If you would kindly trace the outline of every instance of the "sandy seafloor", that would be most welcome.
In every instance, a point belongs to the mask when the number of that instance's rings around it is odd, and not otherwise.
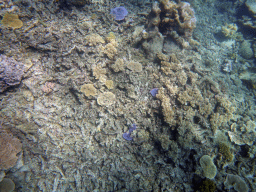
[[[143,45],[142,33],[148,32],[146,26],[148,20],[147,16],[151,9],[151,3],[146,1],[93,1],[83,6],[63,5],[61,1],[43,1],[21,0],[12,2],[16,7],[1,8],[1,17],[9,10],[13,8],[12,13],[18,14],[24,26],[16,30],[0,25],[1,40],[0,53],[23,63],[27,68],[20,85],[9,88],[0,94],[1,105],[0,112],[2,127],[10,132],[22,142],[22,151],[16,166],[4,171],[7,178],[11,178],[16,186],[15,191],[43,191],[47,192],[86,191],[207,191],[206,182],[210,183],[217,188],[209,187],[208,191],[255,191],[256,187],[255,153],[256,149],[255,144],[255,57],[256,53],[255,26],[245,26],[241,19],[243,15],[255,22],[255,18],[249,14],[244,0],[236,1],[192,0],[188,1],[194,10],[197,21],[192,37],[194,44],[183,48],[170,37],[163,35],[164,44],[150,40]],[[110,14],[111,9],[120,5],[125,7],[129,12],[124,21],[117,22]],[[138,128],[131,133],[132,141],[125,140],[122,136],[134,123]],[[229,24],[238,26],[232,34],[224,35],[225,27],[229,30]],[[159,96],[153,97],[149,92],[154,88],[158,88]],[[211,158],[211,162],[202,163],[204,154]],[[153,46],[160,46],[162,53],[155,54],[152,50],[160,50]],[[245,48],[241,46],[244,41],[250,44]],[[84,85],[90,84],[89,94]],[[227,64],[231,64],[233,68],[227,68]],[[251,58],[246,57],[253,52]]]

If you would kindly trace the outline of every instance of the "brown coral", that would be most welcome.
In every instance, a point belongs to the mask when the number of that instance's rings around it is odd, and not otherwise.
[[[5,132],[0,132],[0,147],[1,145],[0,152],[0,170],[5,170],[10,168],[14,166],[16,163],[18,159],[18,158],[16,155],[21,151],[22,147],[22,145],[19,139],[12,137],[14,136]]]

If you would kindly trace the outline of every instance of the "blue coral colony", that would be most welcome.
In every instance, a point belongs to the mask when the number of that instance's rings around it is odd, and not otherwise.
[[[195,192],[213,192],[220,191],[248,192],[256,190],[256,104],[255,100],[256,78],[256,0],[191,0],[187,2],[179,0],[60,0],[0,0],[0,150],[0,191],[17,192],[37,191],[54,192],[143,191],[147,192],[170,191]]]

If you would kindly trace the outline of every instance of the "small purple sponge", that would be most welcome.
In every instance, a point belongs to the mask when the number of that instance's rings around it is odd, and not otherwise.
[[[127,132],[123,134],[123,138],[126,140],[130,141],[134,138],[130,137],[130,133],[128,132]]]
[[[128,132],[123,133],[123,138],[126,140],[130,141],[134,138],[131,137],[131,133],[137,128],[135,124],[133,124],[132,127],[130,127]]]
[[[123,20],[128,13],[128,12],[124,7],[120,6],[121,7],[117,7],[113,9],[112,8],[110,14],[115,15],[115,20],[119,20],[117,21]]]
[[[150,92],[153,97],[155,97],[158,93],[158,88],[153,88]]]

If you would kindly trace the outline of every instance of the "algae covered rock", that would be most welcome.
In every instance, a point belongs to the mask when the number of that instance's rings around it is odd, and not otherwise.
[[[217,173],[217,169],[214,163],[212,158],[210,156],[206,155],[202,156],[200,160],[200,164],[203,170],[204,174],[205,177],[209,179],[213,179],[216,175]]]

